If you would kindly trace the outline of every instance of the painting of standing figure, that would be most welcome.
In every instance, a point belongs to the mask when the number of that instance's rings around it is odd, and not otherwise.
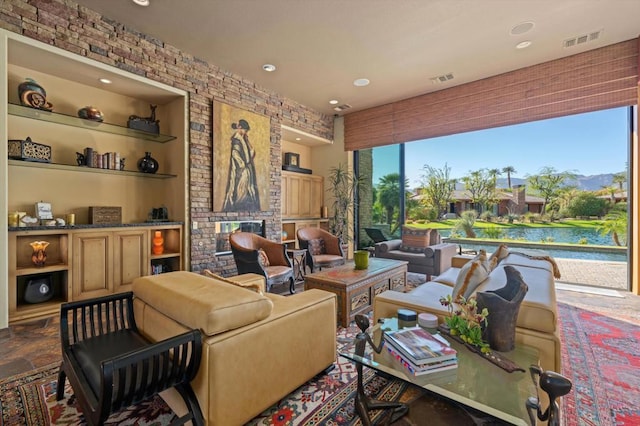
[[[213,210],[224,212],[250,212],[263,211],[269,207],[269,175],[270,122],[268,117],[253,113],[219,102],[214,101],[213,110]]]

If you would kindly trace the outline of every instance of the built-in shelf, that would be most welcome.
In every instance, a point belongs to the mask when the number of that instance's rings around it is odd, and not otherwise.
[[[164,259],[178,257],[180,256],[180,253],[174,252],[170,252],[172,253],[165,253],[157,255],[156,254],[152,254],[150,258],[153,260],[158,259]]]
[[[95,173],[112,174],[126,176],[133,176],[147,178],[165,179],[170,178],[175,178],[177,175],[155,173],[155,174],[132,171],[95,168],[90,167],[53,163],[46,163],[17,160],[9,160],[8,163],[11,166],[43,168],[63,170],[90,173]]]
[[[64,271],[69,269],[69,266],[66,264],[53,264],[51,265],[47,265],[43,267],[34,267],[36,266],[28,267],[20,267],[16,268],[16,276],[34,275],[39,274],[50,273],[58,271]]]
[[[176,139],[175,136],[151,133],[133,129],[123,126],[90,120],[64,114],[9,103],[8,108],[8,113],[12,115],[54,123],[112,134],[146,140],[161,143],[165,143]]]

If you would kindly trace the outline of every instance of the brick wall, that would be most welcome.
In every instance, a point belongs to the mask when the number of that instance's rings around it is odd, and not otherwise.
[[[207,268],[229,275],[235,272],[235,265],[231,256],[214,258],[214,222],[221,220],[250,219],[264,219],[267,224],[267,238],[279,240],[281,228],[281,201],[279,196],[281,181],[281,154],[280,125],[283,124],[328,139],[333,139],[333,118],[310,109],[300,104],[252,83],[238,75],[222,70],[214,64],[210,64],[156,38],[143,34],[68,0],[1,0],[0,5],[0,27],[8,30],[121,69],[189,92],[190,183],[191,219],[198,222],[198,229],[191,232],[191,269],[197,271]],[[270,185],[270,204],[267,211],[258,213],[212,213],[212,103],[214,98],[237,107],[270,117],[271,122]]]

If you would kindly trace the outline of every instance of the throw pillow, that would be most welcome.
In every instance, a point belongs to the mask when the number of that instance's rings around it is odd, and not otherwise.
[[[489,271],[492,271],[498,265],[500,261],[508,256],[509,252],[507,245],[502,244],[489,256]]]
[[[258,261],[263,268],[270,266],[269,258],[268,257],[266,253],[263,249],[258,249]]]
[[[402,226],[402,242],[399,248],[401,251],[417,253],[424,252],[425,248],[430,245],[430,239],[431,229],[419,229],[411,228],[407,226]]]
[[[492,270],[490,266],[489,260],[488,260],[486,251],[484,249],[480,249],[479,252],[471,261],[479,261],[482,266],[487,272],[489,274]]]
[[[488,272],[480,258],[466,263],[460,270],[454,287],[452,293],[452,297],[454,301],[457,301],[459,297],[469,298],[477,287],[488,277]]]
[[[324,239],[312,239],[308,241],[308,247],[309,253],[313,256],[315,255],[326,254],[326,249]]]

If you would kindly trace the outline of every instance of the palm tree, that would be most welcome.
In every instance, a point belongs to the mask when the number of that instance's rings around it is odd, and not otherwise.
[[[399,198],[401,193],[400,184],[400,177],[399,173],[392,173],[381,177],[377,189],[379,203],[381,204],[386,212],[387,224],[391,225],[393,222],[394,214],[399,205]]]
[[[623,186],[627,181],[627,176],[625,172],[621,172],[613,175],[612,182],[612,183],[617,184],[618,184],[620,192],[621,191],[623,191]]]
[[[601,227],[599,228],[601,235],[611,234],[614,243],[618,246],[625,246],[627,239],[627,224],[628,216],[626,211],[622,210],[612,210],[607,215]]]
[[[507,166],[502,168],[502,172],[507,174],[508,188],[511,188],[511,174],[516,174],[517,172],[513,166]]]

